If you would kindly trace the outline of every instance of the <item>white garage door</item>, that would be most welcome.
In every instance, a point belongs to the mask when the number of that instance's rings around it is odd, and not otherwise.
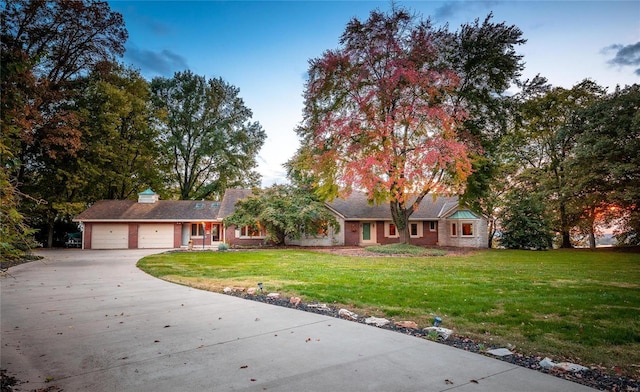
[[[91,245],[92,249],[124,249],[128,248],[128,224],[94,224],[92,228],[92,240]]]
[[[138,228],[138,248],[174,248],[174,224],[140,224]]]

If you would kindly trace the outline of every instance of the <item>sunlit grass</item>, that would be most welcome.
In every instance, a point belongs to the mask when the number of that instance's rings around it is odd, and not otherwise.
[[[218,292],[225,286],[255,287],[258,282],[264,282],[265,291],[277,291],[282,294],[346,307],[361,314],[415,321],[422,326],[428,326],[436,314],[443,319],[443,326],[454,329],[457,334],[466,335],[490,345],[515,345],[517,350],[569,360],[586,365],[601,364],[607,367],[620,366],[630,375],[639,376],[640,354],[640,254],[607,251],[561,250],[542,252],[495,250],[486,250],[463,256],[429,257],[347,257],[302,250],[262,250],[254,251],[169,253],[147,257],[139,263],[140,268],[157,277]]]

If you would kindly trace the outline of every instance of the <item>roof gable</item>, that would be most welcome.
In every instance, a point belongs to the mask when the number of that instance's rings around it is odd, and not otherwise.
[[[220,206],[217,217],[221,220],[227,217],[232,214],[235,210],[235,206],[238,201],[246,198],[252,195],[253,191],[250,189],[227,189],[220,204]]]

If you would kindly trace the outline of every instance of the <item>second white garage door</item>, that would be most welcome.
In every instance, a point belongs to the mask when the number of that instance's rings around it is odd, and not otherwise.
[[[138,248],[174,248],[174,224],[141,224],[138,228]]]

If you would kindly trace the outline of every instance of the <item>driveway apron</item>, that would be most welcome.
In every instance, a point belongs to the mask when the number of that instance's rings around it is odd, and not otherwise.
[[[160,250],[47,250],[39,252],[45,259],[10,268],[10,275],[1,279],[1,332],[0,365],[19,380],[29,382],[18,387],[21,391],[54,386],[65,391],[443,391],[594,391],[587,387],[501,361],[418,338],[353,322],[195,289],[159,280],[135,268],[139,259]]]

